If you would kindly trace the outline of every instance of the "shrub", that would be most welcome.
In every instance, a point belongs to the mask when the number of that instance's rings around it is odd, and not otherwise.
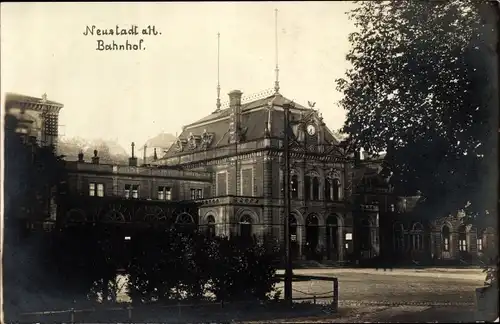
[[[490,259],[490,262],[486,264],[483,268],[483,271],[486,275],[484,283],[485,286],[490,287],[497,287],[498,285],[499,266],[499,258],[497,257],[494,259]]]
[[[53,263],[53,275],[50,279],[60,289],[72,295],[77,299],[86,298],[94,301],[99,293],[108,296],[108,284],[110,280],[114,280],[116,276],[116,266],[115,262],[117,258],[106,254],[102,248],[103,246],[97,230],[93,226],[82,225],[82,226],[66,228],[64,230],[55,232],[52,237],[49,257]]]
[[[94,299],[101,295],[104,300],[115,301],[117,296],[116,285],[117,269],[123,268],[128,275],[127,286],[128,295],[134,303],[167,302],[182,300],[198,301],[208,298],[210,293],[215,300],[261,300],[270,299],[276,283],[276,261],[280,249],[252,240],[244,240],[237,238],[209,237],[197,231],[184,231],[174,228],[153,228],[137,230],[131,234],[132,239],[124,244],[123,232],[102,228],[91,227],[85,229],[77,228],[60,233],[60,245],[58,263],[62,277],[72,279],[64,281],[65,285],[77,288],[80,293],[84,291]]]

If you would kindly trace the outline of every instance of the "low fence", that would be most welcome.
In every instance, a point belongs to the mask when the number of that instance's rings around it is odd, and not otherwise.
[[[166,305],[142,305],[134,306],[129,303],[113,307],[100,306],[81,309],[74,308],[63,310],[32,312],[20,314],[22,322],[67,322],[71,323],[99,321],[104,318],[110,322],[163,321],[170,319],[184,317],[193,317],[194,322],[196,317],[206,318],[207,314],[214,315],[218,311],[227,316],[233,312],[237,316],[243,311],[256,307],[271,305],[273,303],[258,303],[251,301],[232,302],[222,301],[220,302],[181,303]],[[312,301],[312,304],[327,304],[330,313],[338,312],[339,299],[338,278],[319,276],[294,275],[292,285],[292,296],[294,301]],[[321,282],[319,291],[307,291],[305,282],[313,286],[316,282]],[[284,280],[283,274],[276,275],[280,280]],[[283,288],[278,285],[278,289]]]
[[[339,295],[338,278],[323,276],[301,275],[293,275],[292,282],[292,299],[296,301],[312,300],[315,305],[318,300],[327,300],[331,299],[331,305],[334,312],[338,312],[339,299]],[[306,289],[294,288],[293,282],[305,282],[314,283],[314,281],[324,282],[328,283],[322,287],[319,291],[304,291]],[[284,275],[280,274],[276,276],[284,281]],[[329,284],[332,290],[325,289]],[[298,296],[293,293],[301,294]]]

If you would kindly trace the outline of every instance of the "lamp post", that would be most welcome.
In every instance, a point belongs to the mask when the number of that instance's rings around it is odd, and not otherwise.
[[[290,160],[289,129],[290,109],[293,104],[287,103],[283,105],[284,113],[284,138],[283,142],[284,154],[284,206],[284,234],[285,256],[285,280],[284,284],[285,302],[292,304],[292,261],[290,247],[291,249],[290,224]]]
[[[288,303],[292,303],[292,279],[293,273],[291,247],[290,224],[291,197],[290,194],[290,167],[290,151],[291,141],[297,144],[297,140],[290,132],[290,125],[302,122],[292,121],[290,119],[290,109],[294,107],[293,102],[283,104],[284,118],[283,156],[284,160],[283,171],[283,178],[284,184],[283,188],[284,198],[284,236],[285,256],[284,254],[285,268],[284,295],[285,299]],[[324,148],[319,151],[321,155],[328,156],[333,154],[341,157],[341,161],[345,164],[343,172],[344,172],[344,178],[347,179],[347,172],[348,172],[346,163],[353,161],[348,156],[352,148],[350,144],[344,141],[341,145],[333,145],[326,150],[326,146],[321,146]],[[347,196],[347,186],[344,190]]]

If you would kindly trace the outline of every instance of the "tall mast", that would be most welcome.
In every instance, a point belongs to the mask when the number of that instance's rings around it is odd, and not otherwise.
[[[217,92],[216,111],[214,112],[219,112],[220,110],[221,105],[220,98],[220,33],[218,33],[217,36]]]
[[[275,66],[275,76],[276,76],[274,89],[276,94],[279,93],[279,88],[280,90],[279,83],[279,74],[278,55],[278,26],[277,22],[278,18],[278,9],[275,9]]]

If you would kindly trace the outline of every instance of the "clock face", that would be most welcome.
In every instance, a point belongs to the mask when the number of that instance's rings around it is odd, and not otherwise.
[[[316,131],[316,129],[314,125],[311,124],[307,126],[307,133],[311,136],[315,135]]]

